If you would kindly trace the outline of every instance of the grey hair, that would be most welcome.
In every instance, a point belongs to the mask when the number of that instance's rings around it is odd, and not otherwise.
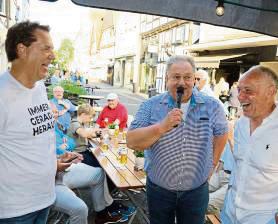
[[[196,72],[196,74],[200,74],[201,75],[203,79],[208,80],[209,78],[208,72],[202,69],[198,69]]]
[[[53,88],[53,92],[59,90],[63,90],[64,92],[64,88],[61,86],[58,85]]]
[[[188,56],[184,56],[176,55],[174,56],[172,56],[167,60],[166,65],[166,75],[170,69],[172,65],[180,62],[188,62],[191,66],[194,73],[195,73],[196,68],[195,63],[192,57]]]
[[[254,66],[249,69],[246,73],[246,74],[251,72],[253,71],[257,71],[261,73],[272,80],[275,86],[276,90],[278,89],[278,77],[277,73],[276,73],[271,69],[267,67],[260,65],[256,65],[258,66]]]

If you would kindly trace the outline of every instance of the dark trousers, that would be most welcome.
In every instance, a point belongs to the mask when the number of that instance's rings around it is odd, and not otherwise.
[[[37,211],[24,215],[16,217],[4,219],[0,219],[0,224],[44,224],[46,223],[49,211],[49,207],[46,208],[38,211]]]
[[[153,183],[147,178],[147,197],[148,205],[150,216],[150,224],[175,224],[175,216],[178,224],[203,224],[205,219],[205,215],[209,199],[208,182],[193,190],[183,191],[170,191],[159,186]]]
[[[83,159],[82,163],[86,164],[90,166],[97,167],[101,167],[99,163],[93,154],[88,150],[86,150],[86,151],[79,153],[83,155]]]

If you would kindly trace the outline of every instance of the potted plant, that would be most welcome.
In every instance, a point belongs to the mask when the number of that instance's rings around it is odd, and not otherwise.
[[[136,171],[143,170],[144,166],[144,151],[138,151],[134,150],[135,159],[135,163],[134,168]]]
[[[110,136],[114,136],[115,130],[115,126],[117,126],[113,123],[109,124],[108,125],[108,131]]]

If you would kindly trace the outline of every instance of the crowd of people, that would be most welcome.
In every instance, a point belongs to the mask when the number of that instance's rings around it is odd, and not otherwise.
[[[88,82],[84,76],[80,71],[72,72],[65,70],[67,71],[63,71],[59,69],[55,69],[55,70],[51,77],[50,78],[50,83],[53,85],[59,84],[62,80],[66,80],[79,85],[83,85],[87,83],[85,82]]]
[[[230,89],[224,79],[220,79],[219,86],[215,86],[216,91],[230,95],[229,106],[241,109],[242,114],[239,118],[233,114],[221,100],[221,94],[216,94],[210,87],[208,73],[204,70],[196,70],[194,60],[188,56],[171,56],[167,62],[166,73],[167,92],[155,96],[142,103],[127,133],[127,144],[129,148],[145,152],[145,170],[147,178],[146,187],[150,224],[204,224],[206,213],[219,213],[223,224],[276,224],[278,219],[277,214],[278,209],[276,188],[278,184],[277,141],[275,136],[278,131],[278,113],[276,105],[278,82],[278,75],[267,67],[255,66],[246,71]],[[109,123],[121,129],[127,128],[128,113],[126,107],[121,103],[117,94],[109,93],[106,98],[107,104],[99,115],[93,128],[89,128],[96,112],[89,104],[75,106],[63,96],[64,89],[59,85],[58,72],[53,74],[53,99],[48,99],[43,81],[48,73],[48,67],[54,58],[52,39],[49,34],[49,27],[32,22],[26,21],[14,25],[8,30],[5,45],[7,56],[12,68],[0,76],[0,175],[0,224],[46,224],[50,208],[67,214],[71,224],[84,224],[88,223],[89,209],[85,202],[75,193],[75,189],[87,187],[93,206],[95,224],[126,222],[135,211],[134,207],[124,205],[114,200],[108,187],[109,179],[88,147],[88,139],[96,137]],[[72,118],[73,111],[78,114]]]

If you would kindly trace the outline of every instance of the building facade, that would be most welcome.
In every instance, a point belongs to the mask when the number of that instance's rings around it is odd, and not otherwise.
[[[4,43],[5,43],[6,34],[9,27],[18,22],[28,19],[29,15],[30,8],[29,1],[27,0],[16,0],[12,1],[8,0],[0,0],[0,74],[8,68],[8,62],[6,56]]]

